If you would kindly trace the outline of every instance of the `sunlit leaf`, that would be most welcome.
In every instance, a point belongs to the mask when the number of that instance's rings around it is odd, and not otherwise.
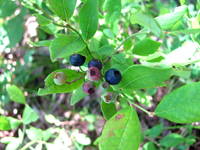
[[[83,74],[79,72],[68,69],[61,69],[53,72],[49,75],[48,76],[45,80],[45,87],[43,89],[39,89],[38,94],[39,95],[41,96],[44,95],[56,93],[66,93],[71,92],[79,87],[83,84],[84,74]],[[56,72],[63,72],[66,76],[67,79],[65,80],[68,82],[73,82],[70,84],[66,84],[68,83],[61,85],[56,85],[53,80]]]
[[[38,114],[35,110],[30,107],[31,106],[26,105],[24,110],[23,113],[22,117],[24,125],[25,124],[29,124],[38,120],[39,118]]]
[[[83,37],[87,40],[91,38],[96,32],[98,27],[98,0],[87,0],[81,9],[79,13],[79,20],[80,28],[82,32]]]
[[[200,101],[200,97],[199,93],[200,87],[200,83],[198,82],[196,83],[192,83],[181,87],[168,94],[162,99],[160,103],[157,107],[155,111],[156,115],[158,115],[158,116],[169,120],[178,123],[189,123],[196,122],[200,121],[200,113],[199,109]]]
[[[99,149],[102,150],[107,150],[109,146],[109,150],[138,150],[140,142],[141,134],[141,129],[139,120],[136,111],[132,108],[128,107],[126,108],[121,110],[114,115],[111,119],[107,121],[102,132],[102,133],[101,137],[97,140],[97,142],[99,145]]]
[[[26,103],[25,97],[23,93],[18,87],[14,85],[9,85],[11,86],[7,86],[7,91],[11,100],[17,103],[24,104]]]

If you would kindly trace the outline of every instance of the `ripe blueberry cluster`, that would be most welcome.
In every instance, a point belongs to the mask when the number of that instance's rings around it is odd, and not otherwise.
[[[101,79],[101,71],[103,67],[103,65],[101,61],[97,59],[93,59],[89,61],[88,66],[87,77],[89,81],[84,83],[83,87],[83,91],[88,94],[90,95],[95,93],[95,85],[93,81],[97,81]],[[110,84],[111,85],[115,85],[117,84],[122,80],[122,76],[119,70],[113,68],[106,71],[106,72],[104,77],[106,82]],[[81,66],[85,63],[86,59],[86,57],[79,54],[75,54],[71,55],[69,60],[71,65],[74,66]]]

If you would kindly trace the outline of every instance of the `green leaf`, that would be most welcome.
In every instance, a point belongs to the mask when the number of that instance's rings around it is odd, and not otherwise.
[[[185,140],[183,136],[175,133],[171,133],[173,134],[169,134],[160,140],[160,144],[165,147],[169,148],[177,146],[183,143],[184,143]]]
[[[42,8],[43,0],[35,0],[35,3],[41,8]]]
[[[73,92],[72,95],[70,103],[71,105],[75,105],[77,103],[82,99],[88,95],[83,91],[82,86],[80,87]]]
[[[109,120],[117,111],[116,107],[114,103],[105,103],[103,100],[101,103],[101,108],[103,115],[106,120]]]
[[[30,107],[31,106],[26,105],[24,110],[23,113],[22,117],[24,125],[25,124],[26,125],[36,121],[39,119],[38,113]]]
[[[106,22],[109,24],[113,24],[117,19],[118,21],[120,14],[121,16],[121,11],[122,7],[121,0],[113,0],[115,1],[111,0],[105,0],[104,5],[104,10],[106,13],[106,17],[105,15]]]
[[[37,19],[38,24],[39,22],[40,27],[39,28],[50,34],[54,34],[53,35],[57,33],[61,28],[62,30],[62,27],[57,26],[51,22],[53,21],[48,18],[42,15],[38,14],[33,14]]]
[[[44,16],[39,14],[33,14],[37,19],[37,23],[38,21],[39,25],[45,26],[43,25],[47,25],[51,23],[52,23],[52,21]]]
[[[21,121],[11,117],[1,116],[0,117],[0,130],[9,130],[16,129],[22,122]]]
[[[200,97],[199,93],[200,87],[200,82],[196,82],[198,83],[194,83],[188,84],[179,88],[168,94],[162,99],[160,103],[157,107],[155,111],[155,114],[160,117],[164,118],[177,123],[189,123],[196,122],[200,121],[200,113],[199,109],[200,103]]]
[[[54,62],[57,60],[55,59],[62,58],[66,58],[75,53],[82,51],[86,46],[83,40],[79,37],[75,35],[59,35],[58,37],[51,42],[50,49],[50,56],[52,61]]]
[[[179,0],[182,6],[183,5],[186,3],[186,0]]]
[[[97,141],[100,150],[110,150],[138,150],[140,142],[141,136],[141,129],[139,120],[136,112],[133,108],[129,107],[126,108],[121,110],[114,115],[111,119],[107,121],[105,125],[101,136]]]
[[[153,127],[154,128],[148,129],[146,132],[145,130],[145,135],[149,136],[151,138],[155,138],[161,134],[163,132],[164,128],[163,124],[159,124]]]
[[[6,146],[5,150],[18,150],[19,146],[22,144],[22,139],[20,138],[13,138],[11,142],[8,144]]]
[[[81,9],[79,13],[79,20],[80,28],[82,32],[83,37],[87,40],[91,38],[96,32],[98,28],[98,0],[87,0],[84,5]]]
[[[160,47],[161,43],[150,39],[151,38],[145,38],[145,39],[137,43],[136,44],[133,49],[133,54],[144,56],[145,56],[155,53],[159,47]]]
[[[94,52],[95,56],[96,54],[98,58],[103,60],[104,59],[105,59],[113,53],[114,49],[114,47],[110,45],[105,45],[101,47],[95,51],[92,51],[93,54]]]
[[[159,62],[163,60],[165,58],[163,56],[159,56],[157,57],[146,61],[153,63],[154,62]]]
[[[57,15],[63,20],[69,19],[73,14],[76,4],[76,1],[78,0],[48,0],[50,7],[55,14]]]
[[[150,88],[162,85],[164,81],[165,81],[170,78],[172,70],[167,68],[155,68],[139,65],[133,65],[126,69],[122,74],[122,80],[118,86],[120,88],[133,89],[137,89]]]
[[[49,47],[51,44],[52,40],[43,40],[45,41],[31,42],[30,43],[31,45],[37,47]]]
[[[39,95],[41,96],[44,95],[58,93],[67,93],[72,91],[76,89],[82,85],[84,80],[84,75],[81,73],[73,70],[67,69],[59,69],[61,70],[57,70],[53,72],[49,75],[48,76],[45,80],[45,88],[43,89],[39,89],[38,94]],[[54,78],[54,76],[56,72],[62,72],[66,75],[68,83],[69,82],[75,81],[73,83],[69,84],[65,83],[67,84],[61,85],[56,85],[53,80]]]
[[[3,116],[0,116],[0,130],[10,130],[11,129],[9,119],[8,121],[7,117]]]
[[[0,0],[0,19],[1,17],[4,18],[12,15],[17,8],[17,6],[14,1],[8,0]]]
[[[107,29],[107,28],[103,30],[104,35],[111,39],[114,39],[115,37],[114,33],[109,29]]]
[[[12,117],[7,117],[7,118],[9,121],[11,129],[16,129],[21,123],[22,125],[22,121],[14,118]]]
[[[152,142],[147,142],[149,143],[145,143],[143,146],[143,149],[141,150],[157,150],[157,149],[154,143]]]
[[[10,98],[12,101],[22,104],[25,104],[26,102],[25,97],[23,93],[18,87],[14,85],[9,85],[11,86],[7,86],[7,88],[6,88]]]
[[[61,27],[59,27],[52,23],[49,24],[40,26],[39,28],[48,33],[54,35],[57,33],[58,33],[59,30],[63,28]]]
[[[121,53],[117,54],[112,56],[111,64],[112,62],[112,67],[121,70],[119,71],[124,71],[125,70],[133,64],[133,62],[131,58],[127,58],[125,54]]]
[[[33,141],[36,140],[40,140],[47,141],[52,135],[53,134],[49,131],[51,130],[42,130],[38,128],[32,127],[28,128],[30,129],[26,129],[26,133],[29,139]]]
[[[158,23],[153,17],[146,14],[142,12],[136,12],[138,13],[134,13],[131,17],[131,23],[134,24],[138,24],[148,29],[157,36],[160,37],[162,33],[161,29]]]
[[[155,18],[160,25],[162,29],[169,29],[173,27],[177,22],[181,20],[186,13],[187,11],[187,6],[179,6],[181,7],[177,7],[174,11],[174,12],[162,15]]]
[[[0,139],[0,142],[4,144],[7,144],[16,139],[16,137],[4,137]]]
[[[7,22],[3,26],[7,33],[7,36],[9,40],[9,44],[7,46],[10,48],[15,47],[13,46],[17,46],[15,45],[20,42],[23,36],[24,29],[23,22],[24,20],[22,15],[19,15],[15,17]]]
[[[184,66],[185,63],[190,62],[195,60],[194,58],[195,52],[196,54],[196,49],[197,43],[193,42],[188,40],[189,41],[184,42],[184,44],[180,46],[176,49],[172,51],[166,55],[165,54],[165,59],[161,62],[164,64],[169,66],[170,65],[180,66]],[[190,49],[190,51],[187,50]]]

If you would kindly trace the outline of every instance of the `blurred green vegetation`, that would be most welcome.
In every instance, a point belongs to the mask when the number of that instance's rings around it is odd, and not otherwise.
[[[38,89],[44,86],[44,79],[52,72],[57,69],[67,67],[69,63],[67,59],[60,60],[56,62],[52,63],[48,49],[45,47],[38,48],[37,41],[51,40],[54,33],[64,33],[65,31],[51,23],[44,24],[43,26],[39,26],[35,17],[33,17],[37,11],[36,8],[41,8],[51,13],[46,4],[46,0],[0,0],[0,116],[0,120],[7,123],[7,131],[0,131],[0,145],[0,149],[11,150],[24,150],[26,149],[41,150],[45,149],[50,150],[96,150],[97,148],[93,143],[99,135],[103,126],[104,122],[98,101],[91,101],[87,99],[78,103],[74,106],[70,105],[70,94],[56,94],[40,97],[37,94]],[[122,14],[123,18],[120,24],[121,28],[116,27],[117,25],[112,26],[109,30],[106,26],[101,28],[103,34],[101,42],[110,42],[115,45],[120,44],[112,38],[120,32],[117,30],[122,30],[123,37],[127,37],[125,30],[128,28],[136,32],[142,27],[139,25],[134,25],[130,23],[130,12],[134,12],[139,7],[144,7],[154,17],[172,12],[177,6],[184,5],[188,6],[187,17],[182,18],[170,28],[175,32],[166,32],[162,47],[163,54],[167,54],[181,47],[185,49],[170,55],[166,61],[167,64],[174,60],[181,61],[188,57],[197,58],[192,51],[193,47],[197,47],[199,55],[200,53],[200,36],[199,32],[200,26],[200,0],[144,0],[122,0]],[[139,112],[144,128],[144,150],[153,150],[162,147],[167,150],[172,147],[178,150],[185,150],[187,149],[196,150],[200,148],[198,144],[200,140],[198,127],[190,126],[185,126],[184,130],[176,124],[163,121],[165,124],[160,124],[161,120],[157,119],[152,122],[151,118],[146,118],[143,113]],[[188,71],[183,68],[178,68],[177,76],[171,78],[169,82],[169,89],[161,88],[150,88],[144,91],[140,90],[134,92],[135,99],[144,106],[150,109],[156,105],[163,95],[179,86],[192,81],[200,81],[200,63],[187,66]],[[135,40],[126,41],[123,46],[129,51],[135,43]],[[115,66],[119,66],[116,60],[126,58],[121,54],[115,56],[116,58],[112,60]],[[154,56],[148,62],[158,62],[163,59],[160,55],[159,57]],[[8,90],[11,85],[15,85],[20,92],[16,93]],[[75,24],[77,20],[76,15],[70,23]],[[172,128],[164,129],[164,126],[177,126],[177,128]],[[20,97],[20,93],[25,96],[25,102],[21,102],[23,96]],[[123,38],[119,36],[117,41],[122,41]],[[12,117],[8,120],[2,116]],[[190,31],[184,29],[198,29]],[[20,104],[14,103],[21,100]],[[124,64],[130,64],[125,60]],[[194,31],[196,34],[189,34]],[[3,128],[0,123],[0,130]],[[12,94],[15,94],[12,99]]]

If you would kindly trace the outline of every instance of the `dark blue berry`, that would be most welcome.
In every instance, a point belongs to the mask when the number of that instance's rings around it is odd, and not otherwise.
[[[100,60],[95,59],[91,60],[88,64],[88,68],[93,67],[95,67],[99,69],[100,71],[102,68],[102,64]]]
[[[118,84],[122,79],[122,75],[121,75],[120,71],[119,71],[116,69],[112,69],[114,68],[110,69],[105,73],[105,79],[109,84],[114,85]]]
[[[79,66],[83,65],[86,59],[86,57],[79,54],[74,54],[70,56],[70,61],[71,65],[75,66]]]

